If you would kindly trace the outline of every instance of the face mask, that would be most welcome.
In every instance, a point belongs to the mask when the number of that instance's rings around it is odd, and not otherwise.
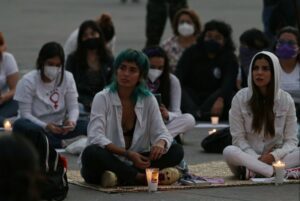
[[[284,43],[285,44],[281,44],[277,45],[276,50],[276,52],[275,52],[277,56],[281,59],[288,59],[295,58],[297,57],[298,49],[300,48],[294,47],[291,45]]]
[[[83,42],[82,44],[84,48],[92,50],[99,48],[100,44],[100,39],[98,38],[91,38],[89,39],[88,39],[84,41]]]
[[[154,69],[149,69],[148,75],[148,79],[149,78],[151,82],[155,82],[160,76],[162,74],[162,70]]]
[[[221,45],[217,42],[215,40],[209,39],[211,40],[204,41],[204,49],[205,49],[207,53],[216,54],[220,51],[221,47]]]
[[[178,25],[178,31],[180,35],[185,36],[190,36],[194,34],[194,26],[190,24],[186,23],[182,23]]]
[[[56,79],[60,73],[61,72],[61,68],[60,67],[52,66],[45,66],[44,69],[44,73],[47,78],[52,81]]]
[[[245,47],[240,47],[239,52],[239,57],[241,66],[246,74],[247,75],[248,75],[249,67],[253,57],[258,51],[256,50]]]

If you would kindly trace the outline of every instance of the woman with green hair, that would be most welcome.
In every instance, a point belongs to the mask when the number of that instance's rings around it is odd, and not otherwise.
[[[81,156],[82,167],[81,174],[87,183],[100,184],[105,187],[110,187],[118,185],[144,184],[146,180],[145,173],[146,168],[153,167],[161,169],[160,174],[160,184],[170,184],[175,182],[179,179],[180,175],[177,169],[171,167],[178,165],[183,157],[183,150],[181,146],[177,144],[172,144],[173,139],[165,126],[161,116],[157,102],[155,98],[148,89],[145,82],[149,68],[149,62],[146,55],[139,51],[131,49],[127,49],[119,54],[114,63],[114,75],[112,83],[105,89],[97,94],[93,100],[89,125],[87,146]]]

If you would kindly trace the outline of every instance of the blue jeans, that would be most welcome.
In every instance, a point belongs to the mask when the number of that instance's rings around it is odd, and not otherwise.
[[[2,127],[3,123],[3,121],[7,118],[9,118],[17,115],[18,109],[18,105],[17,101],[16,101],[12,99],[13,100],[8,101],[1,105],[0,106],[0,127]]]
[[[50,146],[54,148],[62,148],[62,141],[63,139],[67,139],[74,138],[80,135],[87,135],[87,129],[88,121],[78,120],[75,129],[71,131],[64,135],[58,134],[54,134],[46,131],[41,127],[37,125],[29,120],[28,119],[20,118],[14,122],[13,129],[13,133],[20,133],[20,134],[24,133],[28,135],[29,134],[33,133],[34,135],[41,134],[45,134],[47,137],[49,141]]]

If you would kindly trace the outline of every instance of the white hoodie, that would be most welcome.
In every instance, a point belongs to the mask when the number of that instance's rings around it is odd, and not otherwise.
[[[232,141],[233,145],[237,146],[247,153],[256,156],[257,158],[261,155],[270,151],[276,160],[283,158],[288,153],[294,151],[297,147],[298,142],[297,135],[297,121],[294,102],[289,94],[279,88],[280,84],[280,64],[278,58],[273,53],[265,51],[257,53],[253,58],[258,54],[264,54],[269,56],[273,62],[274,70],[274,81],[275,85],[274,90],[274,105],[273,110],[275,114],[275,135],[273,138],[264,136],[264,132],[263,130],[259,133],[255,133],[252,129],[252,122],[253,114],[248,104],[248,102],[253,94],[252,77],[252,60],[250,67],[248,78],[248,87],[240,90],[235,96],[232,101],[232,105],[229,114],[230,131],[233,137]]]

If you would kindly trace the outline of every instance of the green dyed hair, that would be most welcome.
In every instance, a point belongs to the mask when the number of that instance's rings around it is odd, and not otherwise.
[[[136,86],[133,93],[131,98],[136,102],[139,98],[150,96],[151,94],[146,84],[146,80],[149,69],[150,64],[149,63],[148,57],[142,52],[137,50],[131,49],[127,49],[123,51],[116,57],[116,58],[113,65],[114,69],[113,77],[112,82],[108,87],[111,92],[116,92],[118,88],[118,85],[116,77],[116,73],[118,69],[124,61],[130,62],[134,62],[138,67],[140,72],[140,80]]]

